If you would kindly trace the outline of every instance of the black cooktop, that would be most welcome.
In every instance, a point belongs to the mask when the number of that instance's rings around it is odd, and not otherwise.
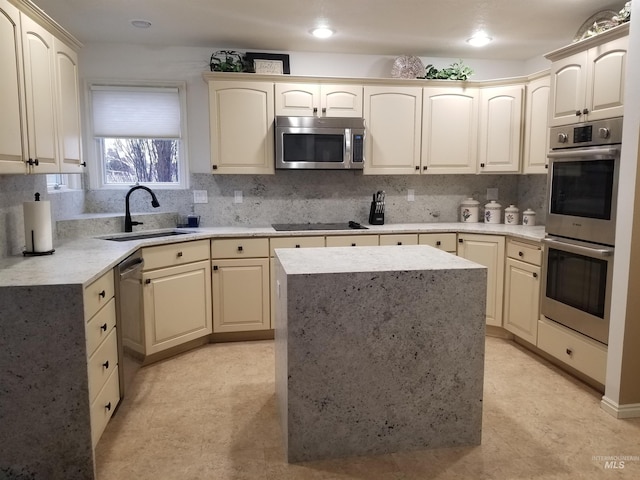
[[[363,229],[367,229],[369,228],[356,222],[350,221],[351,222],[329,223],[306,223],[284,224],[272,224],[272,227],[277,231],[304,231],[327,230],[340,230]]]

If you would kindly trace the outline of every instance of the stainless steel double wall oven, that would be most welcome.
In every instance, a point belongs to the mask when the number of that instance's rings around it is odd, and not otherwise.
[[[622,117],[588,123],[551,128],[549,161],[548,190],[549,209],[547,218],[544,261],[544,281],[541,311],[544,316],[604,344],[608,342],[609,318],[614,250],[620,152],[622,133]]]

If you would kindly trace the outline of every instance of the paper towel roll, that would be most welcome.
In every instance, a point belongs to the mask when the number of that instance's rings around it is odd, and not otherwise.
[[[26,253],[43,253],[53,250],[51,213],[49,201],[29,201],[23,203]]]

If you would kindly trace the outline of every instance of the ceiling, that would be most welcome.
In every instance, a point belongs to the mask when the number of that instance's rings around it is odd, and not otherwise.
[[[302,51],[386,55],[416,55],[426,57],[448,57],[516,60],[528,60],[570,43],[581,26],[589,17],[604,10],[618,11],[625,5],[623,0],[318,0],[32,0],[83,43],[108,42],[160,45],[206,47],[244,51],[298,52]],[[495,40],[488,46],[483,48],[471,47],[464,42],[478,29],[485,29]],[[314,39],[308,31],[323,21],[336,31],[335,36],[325,40]],[[135,19],[144,19],[153,23],[149,29],[134,28],[130,22]]]

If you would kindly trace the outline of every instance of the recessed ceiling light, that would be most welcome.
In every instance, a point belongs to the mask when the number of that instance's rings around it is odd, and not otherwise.
[[[132,20],[131,23],[134,27],[141,28],[147,28],[151,27],[152,23],[150,21],[144,20]]]
[[[318,27],[311,30],[310,33],[314,36],[318,38],[322,38],[322,39],[331,37],[335,32],[333,29],[326,27]]]
[[[481,31],[474,34],[471,38],[467,39],[467,43],[475,47],[481,47],[486,45],[490,43],[493,39],[484,32]]]

